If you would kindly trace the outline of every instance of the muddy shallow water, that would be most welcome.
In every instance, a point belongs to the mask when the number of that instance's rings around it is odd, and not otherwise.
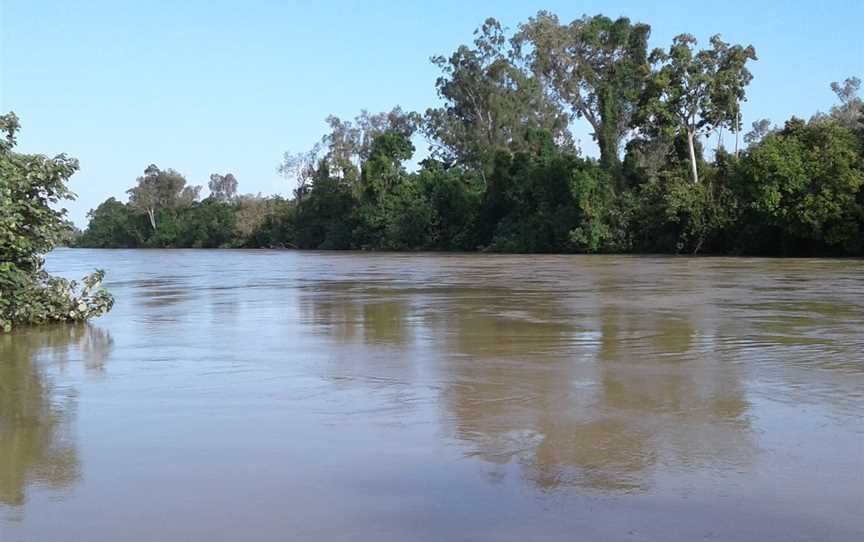
[[[118,303],[110,314],[87,325],[21,330],[0,338],[0,541],[16,541],[535,540],[862,540],[864,531],[864,262],[857,260],[799,260],[567,256],[424,255],[261,251],[98,251],[65,249],[49,254],[48,269],[73,278],[101,266]]]

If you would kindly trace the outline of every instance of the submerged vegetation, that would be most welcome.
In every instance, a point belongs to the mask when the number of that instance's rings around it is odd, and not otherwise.
[[[791,255],[864,255],[864,129],[859,78],[831,85],[841,102],[828,113],[818,113],[808,120],[793,118],[776,127],[764,118],[743,134],[740,108],[752,77],[748,65],[757,59],[754,47],[727,43],[715,35],[703,48],[691,34],[678,35],[666,49],[649,50],[650,26],[623,18],[585,17],[566,23],[542,11],[510,33],[490,18],[476,31],[473,43],[431,60],[442,71],[435,85],[442,104],[421,114],[397,109],[382,114],[363,113],[354,120],[327,118],[330,130],[310,152],[287,154],[279,170],[298,184],[292,198],[239,195],[237,178],[230,174],[213,174],[206,199],[177,172],[150,165],[129,191],[128,204],[111,198],[90,212],[90,225],[76,242],[85,247],[289,247],[319,249],[420,250],[482,250],[516,252],[638,252]],[[600,151],[599,159],[583,157],[570,130],[574,122],[588,121]],[[422,137],[430,144],[428,154],[412,172],[406,167]],[[709,139],[719,142],[711,153],[702,148]]]
[[[18,118],[13,114],[0,116],[0,132],[4,137],[0,141],[0,331],[8,332],[15,326],[26,324],[37,324],[55,321],[80,321],[99,315],[111,309],[113,298],[100,286],[103,276],[102,270],[82,279],[81,284],[51,275],[44,270],[42,256],[62,240],[69,229],[64,210],[56,210],[51,206],[74,196],[66,186],[66,181],[78,168],[77,161],[62,155],[52,158],[39,155],[20,154],[13,151],[16,133],[19,127]]]

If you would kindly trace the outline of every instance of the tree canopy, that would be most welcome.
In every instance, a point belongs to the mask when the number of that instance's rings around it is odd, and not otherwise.
[[[649,50],[651,26],[622,17],[583,16],[568,23],[543,10],[510,31],[494,18],[485,19],[469,42],[430,60],[439,71],[435,87],[441,102],[421,114],[396,107],[378,114],[364,110],[352,119],[326,117],[326,133],[307,151],[286,153],[278,170],[295,185],[292,197],[243,195],[232,173],[211,174],[207,199],[178,172],[149,165],[130,190],[128,204],[111,198],[91,212],[89,226],[77,241],[83,247],[277,247],[378,250],[474,250],[520,252],[625,252],[861,256],[864,217],[862,100],[857,76],[825,86],[826,97],[833,91],[838,104],[806,121],[793,119],[775,124],[759,118],[744,135],[741,111],[757,54],[751,45],[728,43],[715,34],[701,48],[695,36],[682,32],[666,47]],[[583,156],[573,132],[576,123],[587,123],[599,148],[599,159]],[[734,145],[728,152],[722,141],[724,131],[734,134]]]
[[[617,168],[620,161],[619,154],[622,140],[631,128],[631,121],[649,72],[647,49],[651,26],[632,22],[626,16],[614,20],[601,15],[590,17],[586,16],[563,25],[554,14],[542,11],[521,26],[514,40],[522,50],[526,50],[533,73],[545,79],[554,96],[568,106],[576,116],[586,119],[591,126],[600,150],[600,163],[607,168]]]

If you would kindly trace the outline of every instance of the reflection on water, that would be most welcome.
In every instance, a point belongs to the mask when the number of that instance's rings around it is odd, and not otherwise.
[[[25,504],[27,487],[36,484],[58,489],[69,488],[78,478],[80,473],[74,439],[69,426],[75,410],[75,398],[72,390],[55,390],[44,366],[46,362],[61,367],[69,363],[70,357],[81,357],[87,370],[96,373],[101,372],[111,349],[111,339],[107,332],[91,325],[57,325],[37,330],[27,329],[0,336],[0,444],[0,504],[19,506]]]
[[[262,251],[67,251],[51,254],[52,271],[76,276],[95,266],[105,268],[118,304],[96,327],[65,327],[16,333],[0,341],[0,503],[23,511],[16,523],[0,521],[0,538],[12,540],[284,540],[563,540],[579,533],[589,540],[857,540],[864,537],[864,267],[860,261],[457,255],[334,254]],[[45,486],[74,490],[60,502],[45,496]]]
[[[415,287],[407,291],[377,287],[366,291],[361,285],[320,283],[300,297],[305,319],[343,341],[361,341],[380,347],[393,347],[433,363],[447,426],[453,435],[468,446],[466,455],[505,465],[515,459],[523,468],[525,478],[544,490],[573,486],[602,491],[637,491],[650,486],[653,467],[660,461],[665,467],[730,468],[748,463],[755,451],[739,367],[712,348],[712,337],[702,338],[688,311],[676,315],[625,313],[619,306],[596,303],[581,319],[569,316],[566,303],[554,292],[501,290],[490,296],[471,286],[447,291],[445,295]],[[367,365],[353,368],[354,373],[375,373],[385,365],[377,356],[356,360]],[[416,346],[417,336],[430,338],[425,348]]]

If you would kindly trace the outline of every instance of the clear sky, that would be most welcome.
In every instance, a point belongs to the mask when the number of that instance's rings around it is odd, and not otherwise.
[[[434,84],[438,72],[427,59],[434,54],[447,53],[472,39],[472,31],[489,15],[512,28],[540,9],[551,10],[567,21],[585,14],[624,15],[652,26],[651,46],[668,46],[673,36],[687,31],[706,43],[709,36],[719,32],[726,41],[754,44],[759,57],[743,111],[745,124],[764,116],[778,123],[793,115],[805,117],[834,103],[828,84],[852,75],[864,76],[864,0],[761,0],[706,2],[684,1],[493,1],[443,0],[417,1],[242,1],[0,0],[0,111],[15,110],[23,123],[18,145],[21,152],[66,153],[79,158],[82,167],[71,183],[80,200],[69,205],[71,217],[83,227],[87,211],[109,196],[122,196],[149,163],[182,172],[192,184],[206,184],[211,172],[234,172],[242,192],[289,193],[293,185],[275,173],[283,152],[305,150],[324,133],[326,116],[354,117],[360,110],[381,111],[395,106],[421,111],[437,103]],[[596,152],[585,125],[575,128],[586,155]]]

